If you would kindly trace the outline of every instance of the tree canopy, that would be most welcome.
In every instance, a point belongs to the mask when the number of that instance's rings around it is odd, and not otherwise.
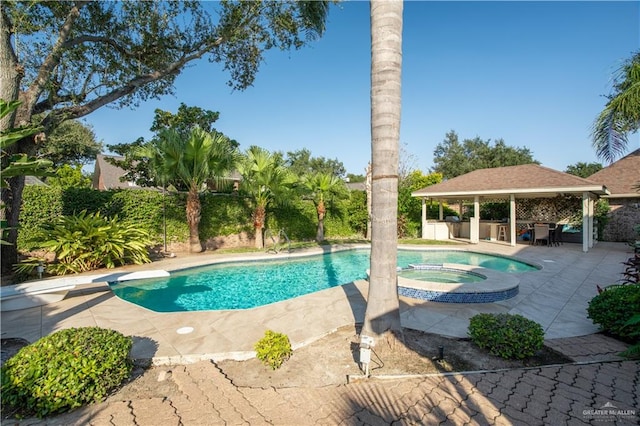
[[[291,172],[300,177],[312,174],[328,174],[340,178],[344,178],[346,174],[346,170],[342,162],[337,159],[328,159],[324,157],[312,157],[309,149],[305,148],[300,150],[287,152],[286,158],[284,162]]]
[[[444,141],[436,146],[434,153],[434,166],[431,171],[441,173],[444,179],[449,179],[479,169],[501,167],[533,163],[540,164],[533,157],[531,151],[525,147],[515,147],[507,146],[503,139],[499,139],[492,144],[490,140],[483,140],[478,137],[471,139],[466,139],[460,142],[457,133],[452,130],[446,134]]]
[[[86,164],[95,160],[96,155],[102,151],[102,143],[97,141],[92,127],[78,120],[70,120],[62,123],[48,135],[43,143],[38,145],[37,152],[38,156],[52,161],[55,167],[66,165],[72,166]]]
[[[176,1],[129,1],[125,2],[95,1],[36,2],[32,1],[0,2],[0,98],[9,102],[20,100],[20,105],[15,112],[0,120],[0,132],[29,123],[41,125],[48,134],[63,121],[80,118],[106,105],[117,107],[134,107],[147,100],[174,93],[174,82],[185,67],[203,58],[220,65],[228,76],[227,84],[234,89],[242,90],[252,85],[267,50],[274,49],[288,50],[300,48],[322,35],[329,6],[329,1],[224,1],[218,2]],[[17,176],[9,180],[9,187],[1,190],[9,227],[18,227],[24,177]],[[27,136],[15,143],[3,158],[3,169],[9,156],[16,152],[33,155],[36,149],[35,138]],[[17,260],[17,250],[11,249],[2,251],[2,267],[6,272]],[[9,234],[9,241],[14,244],[18,237],[16,232]]]
[[[602,164],[598,163],[589,163],[579,162],[575,164],[567,166],[565,172],[570,174],[584,178],[587,178],[593,174],[599,171],[603,168]]]

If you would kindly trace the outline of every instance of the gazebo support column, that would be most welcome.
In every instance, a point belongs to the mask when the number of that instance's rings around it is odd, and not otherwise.
[[[582,226],[583,252],[588,252],[589,248],[592,248],[594,244],[593,234],[594,230],[594,203],[593,199],[588,192],[584,192],[582,199],[582,207],[583,211]]]
[[[517,239],[516,228],[516,213],[515,194],[510,194],[510,211],[509,224],[510,246],[516,246]]]
[[[421,200],[422,215],[421,216],[422,225],[421,230],[421,235],[422,239],[426,239],[427,235],[426,234],[427,225],[426,227],[427,221],[427,215],[426,198],[423,197]]]
[[[479,196],[474,196],[474,215],[471,219],[470,224],[470,242],[476,244],[480,243],[479,242],[480,206],[479,200]]]

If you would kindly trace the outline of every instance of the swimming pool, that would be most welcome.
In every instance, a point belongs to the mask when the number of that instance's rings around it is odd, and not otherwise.
[[[293,257],[261,261],[229,262],[174,271],[169,278],[156,278],[109,284],[116,297],[157,312],[167,312],[238,309],[246,309],[281,301],[366,278],[366,271],[369,267],[369,249],[354,249],[344,251],[300,257]],[[508,273],[534,271],[537,267],[514,259],[474,252],[451,250],[409,250],[399,249],[398,254],[398,266],[404,268],[411,264],[434,264],[451,263],[478,266]]]

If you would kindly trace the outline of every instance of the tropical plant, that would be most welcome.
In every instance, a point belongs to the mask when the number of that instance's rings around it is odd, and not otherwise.
[[[106,218],[98,212],[91,214],[84,211],[76,216],[70,216],[62,217],[52,223],[44,225],[42,232],[37,235],[32,243],[37,248],[46,250],[55,254],[55,261],[47,266],[47,272],[59,275],[84,272],[102,267],[113,268],[117,265],[149,263],[148,247],[152,242],[148,233],[133,223],[123,222],[116,216],[112,218]]]
[[[133,340],[116,331],[94,327],[64,329],[24,347],[3,365],[1,373],[3,413],[8,406],[16,410],[22,415],[48,416],[73,409],[87,403],[98,402],[130,375],[132,364],[129,354]]]
[[[332,195],[341,198],[346,197],[346,187],[343,180],[329,173],[314,173],[314,174],[302,176],[302,187],[307,191],[303,198],[311,199],[316,209],[318,222],[316,236],[316,242],[321,243],[324,239],[324,221],[327,210],[325,203],[325,197]]]
[[[292,189],[295,178],[280,162],[278,157],[264,149],[256,146],[251,146],[246,152],[244,158],[239,162],[238,170],[242,177],[239,189],[241,193],[249,197],[253,203],[253,219],[255,234],[255,247],[259,249],[264,248],[264,237],[263,233],[266,222],[267,209],[270,203],[275,202],[285,203],[286,199],[285,193]]]
[[[595,120],[592,130],[592,143],[598,157],[610,162],[626,152],[628,143],[628,134],[636,132],[640,127],[640,51],[638,51],[619,68],[614,76],[613,94],[607,96],[608,101],[602,111]]]
[[[47,135],[63,122],[83,117],[110,103],[118,107],[136,107],[142,102],[175,92],[174,82],[183,69],[206,57],[230,75],[228,85],[242,91],[253,84],[266,51],[272,49],[289,50],[301,48],[319,38],[324,31],[329,1],[282,1],[167,2],[151,1],[125,2],[88,1],[72,2],[48,1],[40,2],[0,1],[0,69],[0,98],[10,101],[21,100],[21,105],[9,119],[0,121],[0,132],[13,127],[13,122],[42,124]],[[2,192],[9,227],[18,227],[24,178],[11,179],[9,190]],[[17,141],[14,151],[33,156],[37,149],[36,140],[30,135]],[[17,260],[17,251],[11,247],[1,251],[3,272],[7,272]],[[9,242],[15,243],[18,235],[9,232]]]
[[[156,182],[161,182],[164,188],[166,182],[172,182],[187,189],[186,217],[189,229],[189,246],[191,252],[199,252],[203,250],[199,235],[199,225],[201,218],[201,210],[200,193],[207,189],[206,184],[209,180],[227,176],[235,167],[237,160],[237,152],[230,139],[221,133],[215,131],[210,133],[196,126],[184,133],[171,128],[161,130],[157,138],[145,145],[139,150],[138,155],[147,159]]]
[[[47,176],[51,174],[52,161],[36,158],[23,153],[10,152],[10,147],[20,140],[39,132],[42,128],[34,126],[23,126],[15,128],[11,126],[0,132],[0,162],[1,166],[0,189],[2,192],[2,200],[0,203],[0,209],[5,210],[5,193],[9,190],[10,184],[10,179],[22,176]],[[0,224],[0,245],[14,245],[17,240],[17,229],[15,226],[8,228],[4,219]],[[16,101],[10,102],[0,99],[0,121],[7,120],[12,113],[19,107],[20,102]],[[5,240],[5,232],[8,232],[8,241]],[[6,213],[10,216],[13,212],[9,209]],[[2,252],[13,250],[6,249]]]
[[[31,126],[11,127],[0,132],[0,143],[1,155],[0,159],[2,167],[2,178],[0,181],[0,186],[4,192],[9,186],[8,179],[19,176],[46,176],[51,174],[51,170],[52,162],[46,159],[36,158],[23,153],[13,153],[9,151],[9,148],[24,138],[35,134],[41,131],[42,127]],[[10,102],[0,99],[0,120],[4,120],[18,108],[21,102],[17,101]]]
[[[640,312],[633,315],[624,325],[623,327],[629,327],[633,329],[631,331],[628,336],[632,339],[635,339],[636,343],[633,344],[620,354],[622,356],[634,359],[640,358]]]
[[[403,1],[370,0],[371,28],[371,137],[372,159],[372,210],[371,215],[372,235],[369,286],[366,310],[361,337],[364,341],[366,337],[371,337],[376,345],[376,340],[385,339],[390,343],[402,332],[397,285],[397,229],[399,140],[401,100],[402,28]]]

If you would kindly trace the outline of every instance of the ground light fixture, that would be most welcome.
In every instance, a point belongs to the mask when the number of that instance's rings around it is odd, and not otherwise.
[[[360,366],[364,373],[365,377],[370,377],[370,372],[371,352],[374,345],[374,340],[372,336],[361,335],[359,350],[359,358]]]

